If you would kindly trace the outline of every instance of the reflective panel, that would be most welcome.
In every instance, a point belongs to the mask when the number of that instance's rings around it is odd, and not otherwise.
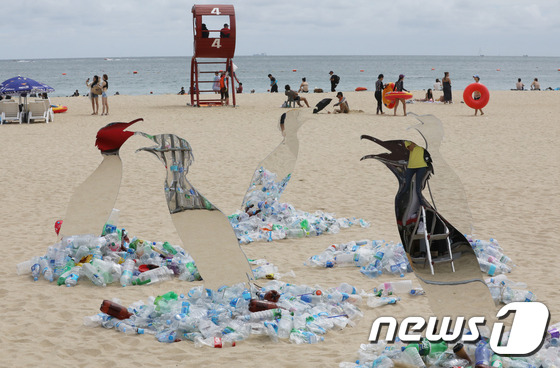
[[[490,293],[483,280],[479,264],[473,249],[463,234],[448,219],[445,209],[449,209],[450,217],[456,218],[465,227],[470,227],[470,216],[452,216],[457,211],[464,211],[468,206],[460,198],[465,198],[461,183],[456,175],[442,158],[439,149],[443,135],[443,130],[438,119],[432,116],[417,117],[423,124],[415,127],[426,140],[429,151],[417,142],[402,140],[383,141],[372,136],[362,135],[362,139],[368,139],[389,151],[388,152],[363,156],[362,160],[372,158],[381,162],[394,173],[398,180],[398,186],[395,198],[395,213],[398,230],[404,247],[416,276],[430,289],[433,297],[429,299],[433,310],[438,314],[451,314],[445,302],[457,304],[452,313],[475,313],[470,299],[474,292],[478,305],[477,310],[494,310],[494,305]],[[430,187],[430,199],[426,198],[424,190],[432,177],[450,175],[446,180],[441,180],[442,185]],[[465,296],[469,296],[469,300],[464,300]],[[456,179],[456,183],[448,182]],[[452,198],[456,193],[458,198]]]
[[[242,210],[252,215],[256,213],[258,202],[270,199],[278,200],[280,196],[291,177],[291,174],[295,167],[299,148],[299,141],[297,135],[299,129],[303,123],[299,118],[299,110],[291,110],[281,115],[278,127],[283,137],[282,142],[260,163],[255,171],[248,189],[243,200],[242,206]]]
[[[167,170],[164,186],[165,194],[172,219],[185,248],[193,258],[206,287],[215,290],[224,285],[231,285],[242,282],[247,282],[253,279],[251,268],[246,257],[238,243],[236,236],[226,216],[200,193],[186,178],[190,166],[194,160],[192,149],[187,141],[175,135],[169,134],[151,135],[141,132],[137,133],[155,142],[156,146],[140,148],[138,151],[152,152],[165,166]]]
[[[432,164],[436,171],[429,181],[429,185],[430,193],[425,195],[430,199],[433,205],[439,212],[445,214],[446,219],[450,222],[463,234],[473,234],[474,230],[472,217],[463,185],[460,179],[453,169],[451,168],[440,153],[440,147],[442,143],[444,135],[443,124],[438,118],[432,115],[417,115],[409,112],[409,115],[414,117],[421,123],[411,127],[419,132],[425,140],[425,145],[431,156]]]
[[[101,152],[103,160],[97,168],[74,192],[71,198],[59,233],[60,237],[67,236],[85,234],[101,235],[103,228],[111,213],[117,198],[120,187],[122,172],[122,162],[119,155],[119,149],[126,140],[132,136],[134,132],[124,131],[127,127],[143,119],[138,119],[127,123],[111,123],[99,130],[97,134],[96,145]]]

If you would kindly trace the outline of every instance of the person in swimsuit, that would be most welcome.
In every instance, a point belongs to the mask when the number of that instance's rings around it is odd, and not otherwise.
[[[89,81],[89,77],[86,81],[86,86],[90,87],[90,97],[92,105],[92,109],[93,111],[91,115],[97,115],[98,113],[99,104],[98,95],[94,93],[93,92],[93,87],[97,85],[99,82],[99,76],[95,75],[92,82],[90,84]]]
[[[344,97],[342,92],[338,92],[337,95],[338,100],[339,98],[339,102],[333,105],[334,107],[339,106],[341,107],[338,109],[334,109],[333,113],[349,113],[349,106],[347,102],[345,97]],[[329,114],[332,112],[328,112]]]
[[[404,89],[404,79],[405,75],[401,74],[400,73],[398,81],[395,84],[393,91],[400,92],[404,91],[409,92],[408,90]],[[406,110],[406,104],[405,99],[396,99],[395,102],[396,102],[394,108],[394,115],[396,116],[399,103],[399,102],[402,103],[404,116],[406,116],[407,115]]]
[[[475,91],[474,93],[473,91],[473,98],[474,100],[478,100],[481,98],[481,94],[479,91]],[[481,78],[477,75],[474,75],[473,78],[475,82],[475,83],[479,83],[480,79]],[[475,109],[475,111],[474,115],[476,116],[478,112],[479,110],[482,116],[485,113],[481,110],[483,109]]]
[[[108,115],[109,111],[108,102],[108,97],[107,93],[108,87],[108,78],[107,74],[103,74],[103,82],[101,83],[102,89],[102,114],[100,115]]]
[[[308,82],[307,83],[305,76],[303,79],[302,77],[302,82],[299,88],[298,93],[308,93],[309,89]]]

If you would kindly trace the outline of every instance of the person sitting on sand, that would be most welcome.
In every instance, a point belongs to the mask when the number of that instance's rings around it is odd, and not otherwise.
[[[521,78],[518,78],[518,82],[516,84],[516,89],[519,90],[524,90],[524,85],[521,81]]]
[[[441,79],[436,79],[434,84],[433,86],[433,90],[436,91],[441,91],[442,89],[442,84],[440,80]]]
[[[300,101],[303,101],[306,105],[308,108],[309,106],[307,99],[299,96],[297,92],[293,91],[289,85],[285,85],[285,95],[288,96],[289,100],[293,100],[293,101],[297,102],[298,106],[302,108],[302,105]]]
[[[334,109],[333,113],[349,113],[349,106],[347,102],[345,97],[344,97],[342,92],[338,92],[337,95],[336,95],[339,100],[339,102],[333,105],[334,107],[339,106],[341,107],[338,109]],[[332,112],[328,112],[329,114]]]
[[[185,95],[186,93],[185,89],[183,88],[185,87],[181,87],[180,92],[179,90],[178,95]]]
[[[421,99],[414,99],[414,101],[425,102],[434,102],[434,98],[433,96],[432,89],[428,89],[425,95],[425,98]]]
[[[531,90],[540,90],[540,83],[538,82],[538,78],[535,78],[531,85]]]
[[[302,82],[299,88],[298,93],[308,93],[309,91],[309,87],[305,77],[303,79],[302,77]]]

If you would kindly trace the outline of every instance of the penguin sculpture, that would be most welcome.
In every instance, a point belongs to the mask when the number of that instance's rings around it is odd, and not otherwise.
[[[474,251],[462,231],[457,230],[436,207],[432,197],[431,202],[424,197],[422,190],[427,184],[434,171],[431,152],[422,148],[426,169],[421,171],[421,176],[407,174],[407,169],[411,153],[409,147],[418,146],[414,142],[403,140],[395,140],[385,141],[364,134],[360,138],[370,140],[390,152],[363,156],[361,160],[373,158],[383,163],[398,179],[398,188],[395,198],[395,216],[400,237],[414,271],[424,282],[447,283],[457,283],[475,281],[482,281],[478,262]],[[437,141],[442,135],[432,134],[432,138]],[[429,129],[424,128],[424,138],[429,135]],[[436,124],[440,120],[432,119],[429,123]],[[420,121],[431,119],[422,117]],[[423,129],[417,129],[421,134]]]
[[[242,202],[242,210],[253,216],[260,211],[263,204],[269,199],[278,200],[291,177],[291,174],[295,167],[299,149],[299,140],[297,134],[303,122],[299,117],[299,111],[295,110],[291,110],[281,115],[279,123],[279,129],[282,133],[283,139],[279,145],[264,159],[260,162],[252,177],[251,182]],[[265,187],[264,182],[264,175],[268,178],[273,178],[274,183],[273,188]]]
[[[140,148],[136,150],[149,152],[155,155],[164,165],[167,171],[164,186],[165,195],[173,223],[186,249],[195,261],[206,288],[216,290],[224,285],[231,285],[239,283],[247,283],[253,280],[253,274],[247,259],[240,246],[233,230],[226,216],[200,193],[188,180],[186,176],[194,158],[190,144],[184,139],[172,134],[149,135],[141,132],[137,132],[141,135],[155,142],[156,146]]]
[[[103,160],[96,169],[74,192],[71,198],[63,221],[59,227],[59,237],[84,234],[91,234],[100,235],[106,222],[109,218],[117,198],[120,187],[122,175],[122,162],[119,155],[120,147],[135,133],[124,129],[143,119],[137,119],[127,123],[122,122],[110,123],[98,131],[95,144],[102,154]]]

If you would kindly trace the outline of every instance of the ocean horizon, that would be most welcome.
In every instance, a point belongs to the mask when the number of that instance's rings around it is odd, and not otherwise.
[[[449,71],[453,89],[462,90],[473,81],[472,76],[477,74],[490,90],[514,90],[517,79],[521,78],[527,90],[534,78],[538,78],[542,89],[560,87],[560,57],[540,56],[491,56],[473,55],[469,56],[421,55],[277,55],[256,54],[234,57],[233,62],[238,68],[235,74],[243,84],[245,94],[253,90],[258,93],[265,92],[269,89],[268,73],[274,75],[278,82],[279,90],[282,94],[286,84],[297,90],[303,77],[307,78],[310,89],[319,88],[330,92],[329,74],[331,70],[341,78],[337,91],[353,91],[358,87],[364,87],[372,91],[378,74],[384,74],[386,83],[396,81],[399,74],[405,74],[404,87],[409,90],[425,90],[432,87],[437,77],[441,80],[445,71]],[[47,84],[56,89],[50,96],[70,96],[77,89],[82,96],[88,92],[85,81],[95,75],[109,74],[109,96],[117,92],[128,95],[169,94],[178,93],[182,86],[187,90],[190,85],[190,66],[192,56],[151,57],[106,57],[27,59],[0,59],[0,82],[18,75],[28,77]]]

